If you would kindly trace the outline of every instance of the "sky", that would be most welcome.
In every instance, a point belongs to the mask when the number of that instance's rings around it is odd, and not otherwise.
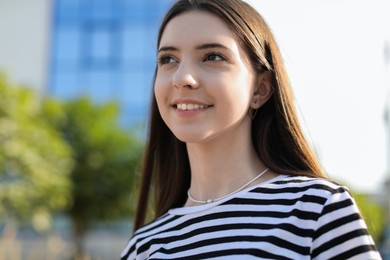
[[[387,41],[390,47],[390,0],[330,0],[326,1],[312,0],[267,0],[246,0],[260,12],[272,30],[281,50],[295,95],[300,119],[307,137],[316,151],[323,166],[331,178],[347,184],[350,188],[364,192],[378,193],[383,188],[390,157],[386,144],[390,129],[386,127],[384,116],[386,104],[390,104],[390,58],[386,64],[384,52]]]

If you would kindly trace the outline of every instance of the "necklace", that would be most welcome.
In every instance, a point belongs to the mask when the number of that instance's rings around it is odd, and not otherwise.
[[[242,186],[238,189],[222,197],[221,197],[214,199],[208,199],[203,201],[201,200],[197,200],[192,197],[190,193],[190,190],[187,191],[188,198],[193,202],[200,204],[207,204],[221,200],[230,196],[240,191],[251,184],[252,183],[266,173],[269,169],[270,168],[266,168],[266,169],[254,178]]]

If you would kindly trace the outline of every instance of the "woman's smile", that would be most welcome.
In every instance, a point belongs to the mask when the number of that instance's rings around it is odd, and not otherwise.
[[[189,119],[194,118],[200,114],[213,107],[213,105],[208,103],[202,102],[197,100],[189,99],[176,99],[171,105],[174,110],[179,118],[188,120]]]
[[[187,111],[197,110],[201,110],[205,109],[209,107],[208,105],[197,104],[193,104],[191,103],[187,104],[179,103],[181,104],[177,104],[176,107],[178,110]]]

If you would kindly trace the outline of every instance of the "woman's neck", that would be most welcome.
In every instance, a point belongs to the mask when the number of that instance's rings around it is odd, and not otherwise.
[[[225,136],[206,143],[187,143],[187,147],[191,169],[191,182],[190,193],[195,199],[200,200],[215,199],[226,195],[236,190],[255,177],[266,168],[258,157],[252,145],[250,138],[242,138],[242,136]],[[252,184],[253,185],[268,179],[265,175]],[[188,199],[186,205],[196,205]]]

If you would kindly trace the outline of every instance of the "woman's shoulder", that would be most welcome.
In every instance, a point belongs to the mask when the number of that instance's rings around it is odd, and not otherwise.
[[[320,197],[326,200],[329,198],[334,197],[338,198],[345,197],[343,198],[351,197],[349,190],[346,186],[340,184],[332,180],[325,178],[307,176],[299,175],[284,175],[271,182],[266,185],[258,187],[252,190],[254,192],[272,194],[278,197],[284,197],[282,196],[291,197],[305,197],[309,196],[314,197]]]
[[[171,215],[167,213],[147,223],[135,231],[132,235],[121,255],[122,259],[133,259],[130,255],[135,253],[137,249],[137,243],[138,243],[161,230],[161,228],[167,225],[169,225],[169,222],[173,221],[175,216]]]
[[[164,226],[168,224],[175,219],[175,216],[172,215],[168,213],[166,213],[161,216],[154,219],[144,225],[135,231],[133,235],[135,237],[141,234],[146,234],[153,230],[157,229],[162,226]]]
[[[348,191],[347,187],[327,178],[314,177],[301,175],[284,175],[284,178],[279,178],[268,185],[268,187],[272,188],[289,189],[303,190],[308,189],[315,189],[321,191],[333,193],[337,193],[341,192]]]

